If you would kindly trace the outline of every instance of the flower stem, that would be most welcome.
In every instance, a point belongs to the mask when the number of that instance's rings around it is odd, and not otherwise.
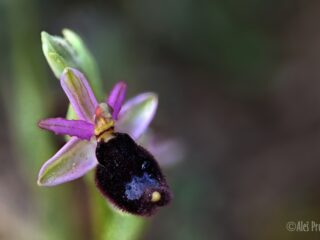
[[[106,230],[103,237],[104,240],[136,240],[141,239],[141,235],[146,224],[146,220],[141,217],[137,217],[132,215],[122,214],[118,212],[114,212],[114,213],[111,220],[106,227]]]

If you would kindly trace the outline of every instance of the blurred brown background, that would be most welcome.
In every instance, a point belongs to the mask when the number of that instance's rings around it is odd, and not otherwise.
[[[173,188],[175,198],[171,206],[160,211],[145,234],[143,239],[179,239],[183,240],[236,239],[319,239],[320,232],[288,232],[285,227],[288,221],[320,221],[320,64],[320,1],[226,0],[212,1],[170,0],[90,1],[79,0],[65,1],[11,1],[0,0],[0,70],[1,89],[0,118],[1,123],[0,140],[0,239],[49,239],[41,229],[38,217],[45,200],[33,200],[33,192],[43,192],[53,197],[65,187],[46,190],[36,187],[37,171],[46,158],[24,164],[23,147],[16,149],[20,131],[15,126],[24,120],[24,114],[31,114],[37,103],[25,102],[26,106],[13,99],[31,87],[25,82],[16,80],[32,75],[39,78],[35,91],[47,89],[43,94],[46,113],[43,117],[63,115],[67,107],[67,101],[41,53],[40,30],[59,35],[62,28],[68,27],[81,35],[98,61],[106,90],[119,80],[126,80],[129,85],[129,97],[143,91],[153,90],[159,94],[160,104],[153,126],[164,137],[176,137],[182,140],[186,148],[185,160],[164,171]],[[74,191],[71,198],[83,195],[81,179],[66,185]],[[74,223],[74,229],[95,228],[86,224],[85,219]],[[62,143],[62,138],[50,136],[58,148]],[[63,219],[66,212],[58,212],[55,219]],[[83,216],[76,208],[69,213]],[[29,63],[31,69],[20,66]],[[22,57],[26,60],[21,64],[17,64]],[[21,129],[32,127],[23,125]]]

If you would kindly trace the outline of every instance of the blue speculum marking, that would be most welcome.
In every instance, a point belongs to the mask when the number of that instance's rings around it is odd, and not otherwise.
[[[142,196],[146,189],[150,188],[151,187],[158,187],[160,186],[159,182],[155,179],[150,177],[150,175],[146,173],[144,173],[142,177],[140,177],[134,176],[130,182],[125,185],[125,191],[126,197],[130,200],[136,200],[140,198]]]

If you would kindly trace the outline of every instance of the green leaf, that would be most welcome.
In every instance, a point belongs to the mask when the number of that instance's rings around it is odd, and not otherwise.
[[[53,36],[45,32],[41,33],[42,46],[43,52],[51,68],[55,75],[59,79],[63,71],[67,67],[72,67],[77,69],[84,73],[88,79],[94,91],[98,96],[102,97],[102,86],[100,76],[96,62],[88,49],[85,45],[81,38],[74,32],[68,29],[64,29],[62,33],[63,33],[63,37],[57,36]]]
[[[102,89],[101,78],[98,69],[97,64],[93,56],[88,49],[79,35],[78,35],[74,32],[68,29],[63,29],[62,33],[66,40],[73,48],[77,54],[77,58],[80,69],[82,69],[87,76],[87,77],[90,81],[91,86],[97,94],[98,94],[102,93]]]
[[[41,33],[42,46],[43,52],[49,64],[49,65],[57,78],[60,78],[64,68],[68,67],[73,67],[77,68],[77,65],[76,54],[74,50],[70,44],[64,39],[60,37],[56,36],[52,36],[45,32]]]

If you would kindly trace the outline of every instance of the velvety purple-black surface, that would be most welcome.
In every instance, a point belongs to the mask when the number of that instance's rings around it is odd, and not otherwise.
[[[133,214],[148,216],[153,214],[158,207],[163,206],[169,203],[171,198],[171,193],[169,188],[158,164],[152,155],[144,148],[136,144],[132,138],[128,134],[120,133],[114,133],[114,138],[106,142],[102,141],[98,142],[96,150],[96,156],[99,163],[96,172],[96,183],[101,192],[119,208]],[[152,194],[155,190],[160,193],[160,200],[155,202],[151,202]]]

